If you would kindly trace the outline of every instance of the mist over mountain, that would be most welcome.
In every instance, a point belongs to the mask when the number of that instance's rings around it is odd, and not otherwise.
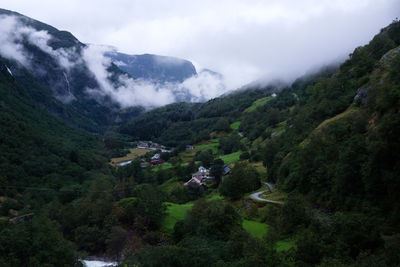
[[[107,113],[112,114],[123,108],[138,106],[146,108],[151,108],[179,101],[204,101],[222,94],[225,90],[222,76],[203,72],[197,73],[195,68],[190,61],[176,58],[147,54],[143,55],[128,55],[114,51],[107,46],[82,44],[70,32],[60,31],[51,26],[11,11],[0,9],[1,34],[0,55],[16,63],[10,66],[16,76],[25,68],[40,82],[51,88],[55,97],[64,104],[79,106],[89,112],[99,112],[87,110],[88,102],[95,100],[97,106],[108,109]],[[114,115],[109,115],[111,120]]]
[[[322,68],[302,69],[302,75],[293,80],[294,70],[286,65],[282,79],[261,78],[234,90],[228,86],[231,75],[223,70],[226,76],[202,66],[200,61],[151,54],[123,53],[109,45],[85,44],[67,32],[14,12],[0,9],[0,266],[90,266],[90,262],[102,266],[137,266],[196,267],[212,266],[253,267],[276,266],[400,266],[400,82],[400,21],[396,18],[362,46],[355,47],[347,59],[340,65],[334,60]],[[307,53],[298,53],[294,47],[302,42],[291,35],[290,42],[280,40],[268,31],[256,30],[257,36],[267,34],[290,53],[284,53],[249,36],[243,29],[256,29],[255,21],[263,25],[274,14],[288,19],[299,19],[337,7],[339,1],[290,1],[290,8],[280,10],[281,5],[267,6],[250,1],[238,6],[234,1],[218,1],[219,8],[207,8],[197,20],[208,23],[203,36],[219,26],[209,13],[233,18],[208,47],[189,34],[199,25],[176,19],[160,1],[142,12],[131,14],[138,28],[158,34],[156,40],[179,48],[179,42],[189,41],[193,48],[211,47],[219,38],[233,41],[219,49],[215,60],[232,57],[234,61],[221,62],[224,66],[238,70],[236,79],[243,81],[249,68],[235,59],[247,56],[243,39],[273,53],[277,60],[267,65],[280,69],[278,62],[290,59],[292,66],[315,65]],[[325,59],[338,55],[332,48],[350,36],[344,35],[333,42],[308,26],[305,32],[313,32],[312,41],[329,40],[321,53]],[[367,0],[339,2],[345,12],[373,5]],[[113,13],[103,7],[108,12],[97,17],[118,33],[118,25],[106,19],[108,13],[125,22],[129,19],[119,13]],[[84,8],[88,1],[71,4],[75,0],[68,0],[69,8],[77,13],[84,11],[92,14],[97,7]],[[111,4],[122,9],[135,6],[136,1],[115,1]],[[180,0],[167,2],[174,8],[179,6],[185,15],[192,14]],[[266,62],[271,59],[254,46],[253,57]],[[175,35],[169,36],[164,18],[172,18]],[[190,7],[205,8],[204,2],[187,2]],[[325,21],[318,26],[326,34],[332,34]],[[155,25],[142,24],[157,12]],[[274,27],[277,36],[286,25],[286,21]],[[60,14],[58,7],[46,10],[49,15]],[[107,33],[98,23],[91,29]],[[220,14],[219,10],[237,10],[240,15],[235,12]],[[238,58],[229,52],[229,48],[240,54]],[[298,33],[307,40],[311,35]],[[148,6],[149,0],[136,7]]]

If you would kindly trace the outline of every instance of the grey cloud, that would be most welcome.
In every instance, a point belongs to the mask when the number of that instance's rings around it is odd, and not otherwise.
[[[168,1],[146,0],[116,0],[111,2],[90,0],[84,2],[77,0],[61,1],[41,0],[33,2],[26,0],[2,0],[3,8],[11,9],[71,32],[83,42],[111,45],[128,54],[140,54],[147,53],[178,57],[192,61],[195,65],[208,68],[223,74],[226,90],[235,89],[255,80],[266,82],[277,79],[289,81],[311,70],[330,63],[343,61],[355,47],[365,44],[383,27],[399,16],[400,4],[399,0],[300,0],[296,1],[288,0],[226,0],[214,1],[210,0],[196,1],[174,0]],[[146,90],[140,90],[139,81],[135,81],[133,86],[130,80],[124,81],[126,86],[117,89],[126,96],[121,99],[112,90],[103,90],[125,105],[138,102],[141,98],[150,106],[152,101],[142,91],[154,93],[157,104],[175,101],[168,91],[183,95],[189,92],[194,96],[192,100],[214,97],[220,92],[226,91],[213,78],[199,75],[181,85],[140,83]],[[2,43],[0,49],[11,51],[14,57],[22,60],[24,55],[18,46],[12,47]],[[143,95],[139,99],[132,96],[132,90]]]
[[[58,62],[64,69],[69,70],[77,63],[76,51],[73,49],[54,49],[48,45],[48,43],[52,37],[47,31],[38,31],[31,27],[25,26],[17,16],[8,16],[2,15],[0,18],[0,54],[5,57],[16,61],[28,68],[31,66],[30,61],[32,57],[24,48],[22,44],[24,40],[37,47],[50,55],[58,61]]]
[[[220,80],[216,80],[212,75],[204,73],[198,75],[187,80],[183,84],[175,83],[170,83],[160,84],[149,81],[138,79],[133,79],[125,75],[119,75],[117,82],[110,82],[111,73],[106,70],[111,66],[111,60],[103,55],[107,51],[114,51],[115,47],[105,46],[88,45],[83,51],[82,56],[73,48],[66,49],[62,48],[54,49],[48,44],[52,37],[47,31],[38,31],[31,27],[25,26],[18,17],[12,16],[0,16],[0,55],[16,61],[30,69],[32,56],[24,48],[21,42],[26,41],[52,56],[65,71],[61,83],[65,83],[70,93],[63,95],[56,94],[63,102],[69,102],[74,99],[69,87],[70,85],[67,74],[69,70],[79,64],[85,63],[96,79],[100,88],[87,88],[87,92],[95,97],[108,95],[123,107],[141,105],[149,108],[168,104],[183,99],[187,101],[204,101],[210,98],[215,97],[224,92],[225,88]],[[160,57],[160,64],[183,64],[183,60],[166,57]],[[36,72],[41,71],[36,68]],[[182,95],[182,99],[178,98]]]
[[[218,0],[189,1],[181,0],[160,1],[156,0],[116,0],[111,2],[90,0],[84,1],[75,0],[61,1],[42,0],[33,2],[26,0],[2,0],[3,6],[42,20],[55,26],[73,32],[82,42],[114,45],[127,54],[138,54],[149,53],[184,58],[223,74],[228,88],[233,89],[257,79],[265,80],[278,78],[290,80],[311,68],[344,59],[354,48],[367,42],[383,27],[399,16],[400,4],[399,0],[295,0]]]
[[[165,105],[173,102],[180,101],[179,96],[186,97],[186,101],[204,101],[218,96],[228,91],[220,78],[207,72],[201,72],[197,75],[187,79],[182,83],[156,83],[141,79],[133,79],[127,75],[119,75],[117,83],[110,81],[111,75],[107,70],[111,65],[111,59],[105,56],[105,52],[111,52],[108,47],[102,46],[90,45],[84,49],[83,58],[89,69],[93,74],[97,81],[100,87],[100,91],[92,88],[87,88],[87,92],[92,95],[107,95],[124,107],[139,105],[149,108]]]
[[[27,55],[22,44],[21,45],[19,41],[21,40],[22,34],[27,29],[23,28],[22,30],[19,26],[18,20],[12,16],[0,16],[0,54],[4,57],[18,62],[23,65],[28,66],[30,60],[29,55]]]

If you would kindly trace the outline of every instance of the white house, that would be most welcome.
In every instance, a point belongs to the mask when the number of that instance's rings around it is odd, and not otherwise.
[[[184,185],[186,186],[192,183],[194,183],[198,185],[205,185],[206,181],[209,180],[213,180],[214,178],[215,177],[211,176],[209,170],[202,166],[200,166],[197,173],[192,174],[192,178],[187,182]]]
[[[161,154],[157,153],[156,154],[152,156],[151,160],[159,160],[160,159],[160,155]]]

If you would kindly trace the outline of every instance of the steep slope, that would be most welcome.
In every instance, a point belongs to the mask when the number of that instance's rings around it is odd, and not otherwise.
[[[145,113],[122,124],[119,129],[121,133],[130,135],[137,140],[152,139],[167,145],[172,146],[184,145],[197,142],[203,139],[207,139],[209,135],[215,128],[219,119],[226,117],[233,122],[239,117],[241,112],[258,98],[270,95],[273,91],[275,87],[267,87],[233,93],[228,96],[213,99],[204,103],[181,103],[171,104]]]
[[[225,87],[222,75],[209,71],[196,73],[196,69],[191,62],[176,58],[145,54],[141,55],[129,55],[116,52],[109,47],[83,44],[70,33],[65,31],[61,31],[51,26],[15,12],[0,9],[1,34],[0,41],[0,56],[9,60],[8,65],[17,82],[25,86],[33,84],[37,87],[47,87],[45,98],[41,96],[35,98],[41,106],[51,113],[74,125],[93,132],[103,132],[106,127],[116,122],[136,116],[145,108],[150,109],[170,103],[185,101],[189,102],[204,101],[224,92]],[[74,119],[83,115],[87,120]],[[132,107],[135,112],[128,112]],[[58,101],[50,99],[55,97]]]
[[[251,159],[262,159],[268,170],[268,179],[279,182],[288,191],[299,191],[310,198],[314,203],[333,210],[361,210],[363,205],[376,207],[381,211],[390,211],[393,217],[388,223],[395,226],[398,222],[397,213],[399,200],[394,193],[399,187],[397,178],[399,159],[397,154],[399,118],[398,86],[400,22],[396,21],[380,31],[367,46],[356,48],[348,60],[341,65],[339,70],[331,69],[322,70],[319,74],[301,78],[279,92],[272,88],[266,91],[245,91],[192,107],[172,106],[143,114],[122,127],[121,131],[138,139],[149,137],[169,145],[188,144],[209,138],[216,131],[223,131],[229,135],[229,124],[235,122],[239,124],[238,131],[244,135],[241,142],[248,147]],[[277,97],[263,98],[269,101],[254,102],[263,97],[270,96],[272,92],[277,92]],[[254,103],[254,109],[245,109]]]
[[[0,47],[0,54],[9,60],[8,65],[16,82],[28,88],[33,87],[28,92],[42,107],[51,113],[73,124],[91,131],[101,131],[104,126],[113,122],[115,114],[119,109],[119,105],[108,97],[94,96],[88,93],[88,88],[100,88],[98,82],[89,68],[82,56],[86,46],[78,41],[71,33],[58,30],[48,25],[11,11],[1,9],[0,18],[3,24],[2,33],[2,43]],[[82,115],[86,118],[81,120]],[[111,70],[114,74],[116,70]]]
[[[97,138],[71,128],[42,109],[30,95],[30,87],[21,86],[15,79],[9,71],[6,60],[0,58],[0,92],[2,97],[0,101],[0,114],[1,126],[0,143],[2,154],[0,158],[2,185],[21,186],[28,186],[49,185],[60,187],[66,184],[77,182],[85,170],[100,164],[106,160],[101,158],[95,159],[91,154],[99,147],[100,142]],[[71,167],[76,169],[75,176],[72,172],[69,176],[64,172]]]

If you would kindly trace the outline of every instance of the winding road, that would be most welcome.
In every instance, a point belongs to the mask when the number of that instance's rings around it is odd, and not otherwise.
[[[276,204],[283,205],[284,203],[285,202],[279,201],[277,201],[265,199],[260,197],[260,195],[268,191],[266,190],[265,190],[258,192],[254,193],[249,196],[251,199],[263,202],[271,203]],[[270,192],[271,191],[275,188],[275,186],[271,184],[264,182],[264,184],[268,186]]]

